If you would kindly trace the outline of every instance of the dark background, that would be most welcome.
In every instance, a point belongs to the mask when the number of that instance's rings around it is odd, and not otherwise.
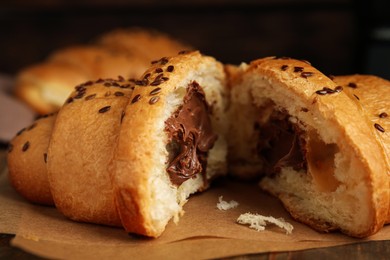
[[[39,62],[46,58],[51,51],[69,45],[90,42],[100,34],[119,27],[141,26],[156,29],[169,34],[193,46],[225,63],[235,63],[246,62],[266,56],[286,56],[309,60],[313,65],[326,74],[372,73],[390,79],[390,24],[388,20],[390,7],[390,1],[385,0],[365,1],[341,0],[239,0],[235,1],[207,0],[168,1],[150,0],[145,1],[105,0],[33,0],[0,1],[0,73],[14,74],[27,65]]]

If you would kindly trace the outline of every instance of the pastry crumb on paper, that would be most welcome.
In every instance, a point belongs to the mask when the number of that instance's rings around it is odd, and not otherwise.
[[[236,207],[240,204],[236,201],[232,200],[229,202],[223,200],[223,196],[220,196],[219,198],[219,202],[217,204],[217,208],[220,210],[228,210]]]
[[[271,223],[281,228],[286,230],[286,234],[291,234],[294,227],[289,223],[287,222],[282,218],[278,218],[278,219],[271,216],[265,216],[258,214],[246,213],[240,215],[236,221],[240,224],[249,224],[249,227],[258,231],[264,231],[267,224],[268,223],[266,222]]]

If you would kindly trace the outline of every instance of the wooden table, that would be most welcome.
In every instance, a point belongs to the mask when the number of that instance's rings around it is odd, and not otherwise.
[[[323,259],[373,259],[377,260],[382,259],[390,259],[390,240],[386,241],[379,241],[365,242],[341,246],[326,248],[313,249],[300,251],[290,252],[263,253],[261,254],[250,255],[235,257],[230,258],[232,259],[275,259],[279,260],[286,259],[314,259],[318,260]],[[10,242],[14,235],[6,234],[0,234],[0,259],[41,259],[41,258],[19,249],[11,246]],[[1,170],[6,166],[5,155],[6,153],[4,148],[0,150],[0,172],[4,172]]]

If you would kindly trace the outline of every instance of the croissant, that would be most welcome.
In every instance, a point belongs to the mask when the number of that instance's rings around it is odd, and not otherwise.
[[[230,117],[234,119],[228,139],[230,143],[230,169],[235,175],[250,178],[260,174],[264,175],[260,182],[261,188],[278,197],[293,217],[320,231],[325,232],[338,229],[347,234],[356,237],[366,237],[378,231],[388,219],[389,201],[389,172],[388,149],[389,139],[384,129],[390,126],[378,115],[389,110],[389,83],[362,76],[336,78],[334,82],[306,62],[287,58],[276,58],[272,57],[257,60],[237,68],[232,78],[236,82],[232,83]],[[346,84],[353,81],[358,87],[351,92]]]
[[[72,91],[73,87],[91,79],[108,78],[116,78],[120,75],[126,78],[137,78],[148,68],[152,60],[164,56],[171,56],[184,49],[191,49],[186,45],[181,43],[162,33],[151,30],[147,30],[139,28],[132,28],[128,29],[117,29],[101,35],[97,40],[89,44],[68,47],[54,51],[46,60],[40,63],[32,65],[21,70],[18,74],[16,79],[15,94],[19,99],[23,101],[39,114],[46,114],[54,112],[58,110]]]
[[[26,179],[13,165],[19,163],[29,167],[23,160],[28,159],[36,144],[33,140],[41,138],[46,142],[35,154],[39,157],[45,155],[40,162],[44,167],[32,175],[47,176],[49,186],[42,186],[50,191],[55,205],[59,211],[72,220],[116,226],[123,226],[126,231],[152,237],[160,237],[170,219],[177,220],[182,213],[182,208],[191,194],[208,188],[211,180],[226,173],[226,159],[227,147],[225,138],[227,126],[225,115],[227,103],[225,91],[225,76],[222,64],[210,57],[203,56],[198,52],[189,52],[156,61],[153,66],[144,73],[141,79],[128,81],[123,78],[91,81],[77,85],[56,116],[46,117],[54,122],[46,125],[48,130],[51,126],[51,134],[40,135],[32,130],[14,138],[11,144],[13,148],[8,154],[9,174],[13,185],[19,179]],[[20,193],[31,201],[39,203],[35,198]],[[29,142],[28,150],[24,148],[23,142]]]

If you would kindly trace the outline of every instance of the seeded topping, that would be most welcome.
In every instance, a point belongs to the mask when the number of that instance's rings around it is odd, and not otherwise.
[[[173,72],[174,68],[174,66],[173,65],[169,65],[167,68],[168,73],[169,72]]]
[[[100,78],[101,79],[96,80],[95,83],[103,83],[104,81],[104,80]]]
[[[181,55],[189,53],[191,51],[185,50],[181,50],[183,51],[179,51],[178,54]]]
[[[353,94],[353,95],[357,100],[361,100],[360,99],[357,95]]]
[[[125,81],[124,77],[120,75],[118,75],[118,80],[121,82]]]
[[[44,160],[44,162],[47,163],[47,153],[45,153],[43,154]]]
[[[77,93],[78,94],[74,96],[74,99],[80,99],[85,95],[86,91],[84,90],[85,91],[81,91]]]
[[[336,92],[340,92],[343,91],[343,87],[341,86],[337,86],[335,89]]]
[[[139,94],[138,94],[135,96],[134,97],[131,102],[132,104],[137,102],[141,99],[141,95]]]
[[[286,71],[288,69],[288,65],[282,65],[281,68],[282,71]]]
[[[385,132],[385,129],[380,125],[376,123],[375,122],[374,126],[377,130],[381,132]]]
[[[24,152],[28,150],[30,146],[30,142],[28,141],[23,145],[22,150]]]
[[[148,79],[151,75],[151,73],[147,73],[146,75],[145,73],[144,79]]]
[[[111,107],[112,106],[106,106],[100,109],[99,110],[98,112],[100,113],[104,113],[109,111]]]
[[[300,60],[303,62],[309,65],[311,65],[311,63],[309,61],[305,60]]]
[[[352,82],[350,82],[350,84],[349,82],[347,86],[354,89],[357,88],[357,84]]]
[[[118,97],[120,96],[124,96],[124,93],[119,91],[118,91],[113,94]]]
[[[37,123],[33,123],[31,126],[26,129],[27,131],[31,130],[37,126]]]
[[[111,92],[109,91],[107,92],[106,92],[104,96],[107,97],[111,95]]]
[[[13,150],[13,145],[10,143],[9,142],[7,149],[8,153],[12,152]]]
[[[75,100],[71,97],[69,97],[66,101],[67,104],[71,103]]]
[[[310,110],[306,108],[301,108],[301,111],[304,112],[308,112]]]
[[[159,98],[160,100],[159,96],[155,96],[151,98],[150,97],[149,104],[151,104],[152,105],[156,103],[157,101],[158,103]]]
[[[120,121],[121,124],[125,115],[125,111],[122,111]]]
[[[150,92],[150,95],[155,95],[161,92],[161,88],[159,87],[158,87],[154,89]]]
[[[23,128],[17,132],[16,136],[18,136],[22,134],[26,129],[27,128]]]
[[[383,112],[379,114],[380,119],[381,118],[385,118],[388,117],[388,114],[385,112]]]
[[[105,87],[110,87],[111,85],[111,83],[109,82],[107,82],[103,84]]]
[[[164,57],[160,59],[160,64],[162,65],[166,65],[164,64],[168,63],[169,60],[165,57]]]
[[[86,95],[85,100],[90,100],[95,98],[96,96],[96,94],[92,94],[87,96]]]
[[[162,73],[163,71],[163,69],[161,68],[156,68],[155,72],[158,73]]]
[[[311,72],[302,72],[300,75],[301,77],[306,78],[310,77],[311,76],[315,73]]]
[[[335,76],[330,74],[329,76],[328,74],[328,78],[332,80],[333,81],[335,77]]]
[[[299,67],[297,66],[295,67],[294,68],[294,72],[303,72],[304,68],[303,67]]]
[[[147,80],[136,80],[134,83],[139,86],[146,86],[147,84]]]
[[[340,86],[338,86],[334,89],[332,89],[327,87],[323,87],[323,89],[319,90],[318,89],[315,93],[319,95],[324,95],[338,93],[342,91],[344,89]]]
[[[151,61],[151,64],[155,64],[158,63],[158,60],[155,60]]]

